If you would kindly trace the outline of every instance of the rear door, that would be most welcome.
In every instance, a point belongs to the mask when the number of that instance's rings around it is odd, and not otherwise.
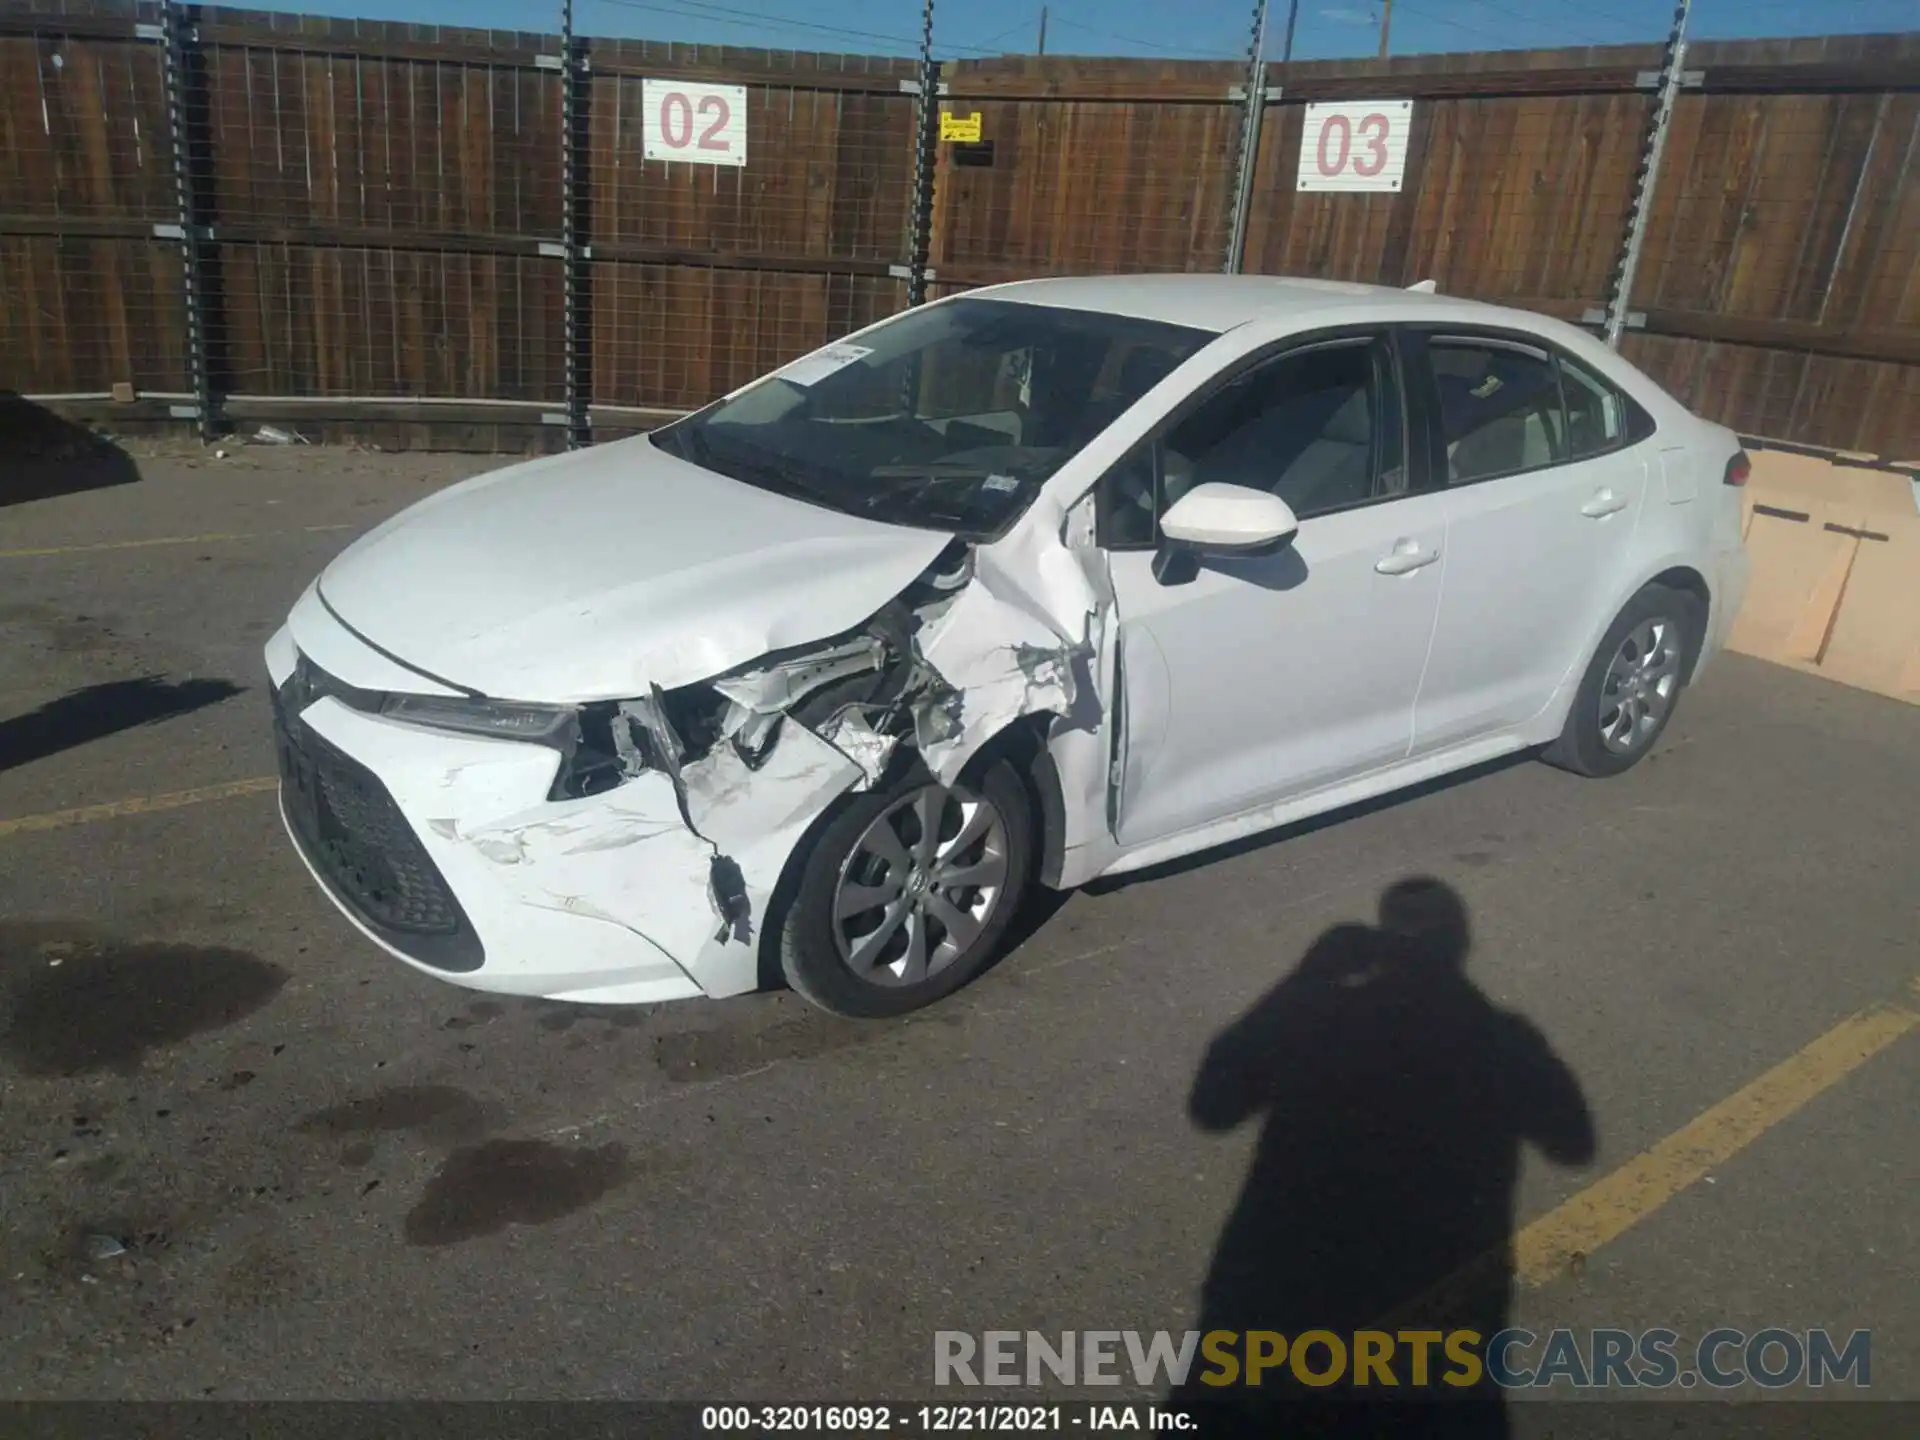
[[[1604,381],[1520,332],[1432,330],[1411,337],[1408,363],[1437,415],[1435,470],[1446,479],[1448,554],[1445,589],[1415,715],[1413,754],[1423,754],[1519,728],[1547,706],[1570,668],[1585,661],[1581,646],[1628,580],[1632,542],[1648,486],[1647,446],[1632,444],[1625,401]]]

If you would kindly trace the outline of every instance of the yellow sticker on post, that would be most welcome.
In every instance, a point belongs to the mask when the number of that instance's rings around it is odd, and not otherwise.
[[[982,139],[982,117],[979,111],[963,116],[942,110],[940,114],[940,131],[939,138],[942,143],[950,142],[972,144],[980,143]]]

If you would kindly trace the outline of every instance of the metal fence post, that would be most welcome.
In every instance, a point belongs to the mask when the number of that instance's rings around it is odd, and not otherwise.
[[[909,308],[924,303],[929,267],[937,149],[939,98],[939,66],[932,54],[934,0],[924,0],[915,128],[915,147],[909,264],[907,280]]]
[[[562,114],[562,219],[561,262],[563,267],[564,397],[566,444],[569,450],[592,444],[589,404],[590,355],[583,357],[588,331],[588,302],[584,264],[590,253],[580,242],[584,187],[582,155],[585,150],[583,76],[586,66],[574,33],[574,0],[562,0],[561,106]]]
[[[177,237],[181,252],[189,379],[193,394],[192,415],[203,443],[214,438],[216,426],[207,353],[204,270],[201,247],[203,218],[196,202],[190,155],[191,143],[186,105],[188,36],[181,7],[173,0],[161,0],[163,69],[177,214],[174,226],[155,226],[156,235]],[[174,406],[173,413],[184,418],[186,407]]]
[[[1642,160],[1628,216],[1628,224],[1605,317],[1604,338],[1609,347],[1617,350],[1628,323],[1632,288],[1643,249],[1666,140],[1679,91],[1684,83],[1684,65],[1690,0],[1678,0],[1658,79],[1659,95],[1644,146]]]
[[[1266,99],[1266,74],[1265,47],[1269,0],[1258,0],[1254,14],[1248,54],[1247,72],[1242,93],[1243,110],[1238,157],[1230,202],[1230,231],[1223,267],[1224,273],[1239,273],[1243,270],[1245,244]],[[1289,20],[1289,48],[1293,23]]]

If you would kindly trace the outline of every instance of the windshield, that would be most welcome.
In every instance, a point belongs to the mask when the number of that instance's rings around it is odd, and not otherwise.
[[[998,534],[1023,512],[1047,478],[1185,359],[1214,337],[1210,332],[1109,314],[965,297],[914,311],[871,332],[805,356],[734,397],[656,432],[652,440],[680,458],[751,484],[875,520],[983,538]]]

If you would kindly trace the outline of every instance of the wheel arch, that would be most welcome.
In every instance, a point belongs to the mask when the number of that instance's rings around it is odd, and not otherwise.
[[[1036,859],[1035,877],[1046,887],[1057,890],[1064,865],[1066,824],[1064,788],[1048,744],[1051,728],[1059,717],[1054,711],[1038,711],[1018,717],[984,742],[967,764],[970,772],[1002,758],[1012,765],[1029,791],[1036,827],[1033,843]]]
[[[1711,628],[1712,599],[1711,588],[1702,572],[1691,564],[1680,564],[1667,567],[1641,583],[1634,593],[1654,585],[1691,596],[1700,603],[1701,622],[1696,633],[1690,636],[1682,677],[1682,684],[1690,684],[1707,636]]]
[[[1667,555],[1636,570],[1633,578],[1597,617],[1566,668],[1552,698],[1542,708],[1530,724],[1546,726],[1545,734],[1557,734],[1573,701],[1574,692],[1611,625],[1634,597],[1655,584],[1690,596],[1702,605],[1702,622],[1685,662],[1682,684],[1690,684],[1711,624],[1711,589],[1700,566],[1689,555]]]
[[[1693,652],[1688,657],[1686,679],[1690,681],[1702,639],[1709,629],[1712,597],[1703,569],[1687,555],[1668,555],[1639,567],[1605,610],[1598,615],[1563,676],[1562,686],[1576,682],[1584,672],[1605,634],[1623,609],[1642,591],[1655,585],[1689,595],[1703,606],[1701,635],[1696,637]]]
[[[1009,761],[1029,793],[1037,833],[1032,838],[1036,860],[1035,877],[1048,888],[1057,888],[1064,862],[1065,813],[1063,787],[1046,741],[1057,714],[1051,711],[1038,711],[1018,717],[976,746],[961,773],[975,776],[1000,759]],[[760,918],[760,933],[754,938],[759,989],[763,991],[783,987],[779,936],[804,871],[804,856],[856,791],[846,791],[821,809],[788,855]],[[916,750],[903,743],[886,770],[885,780],[896,780],[924,763]]]

